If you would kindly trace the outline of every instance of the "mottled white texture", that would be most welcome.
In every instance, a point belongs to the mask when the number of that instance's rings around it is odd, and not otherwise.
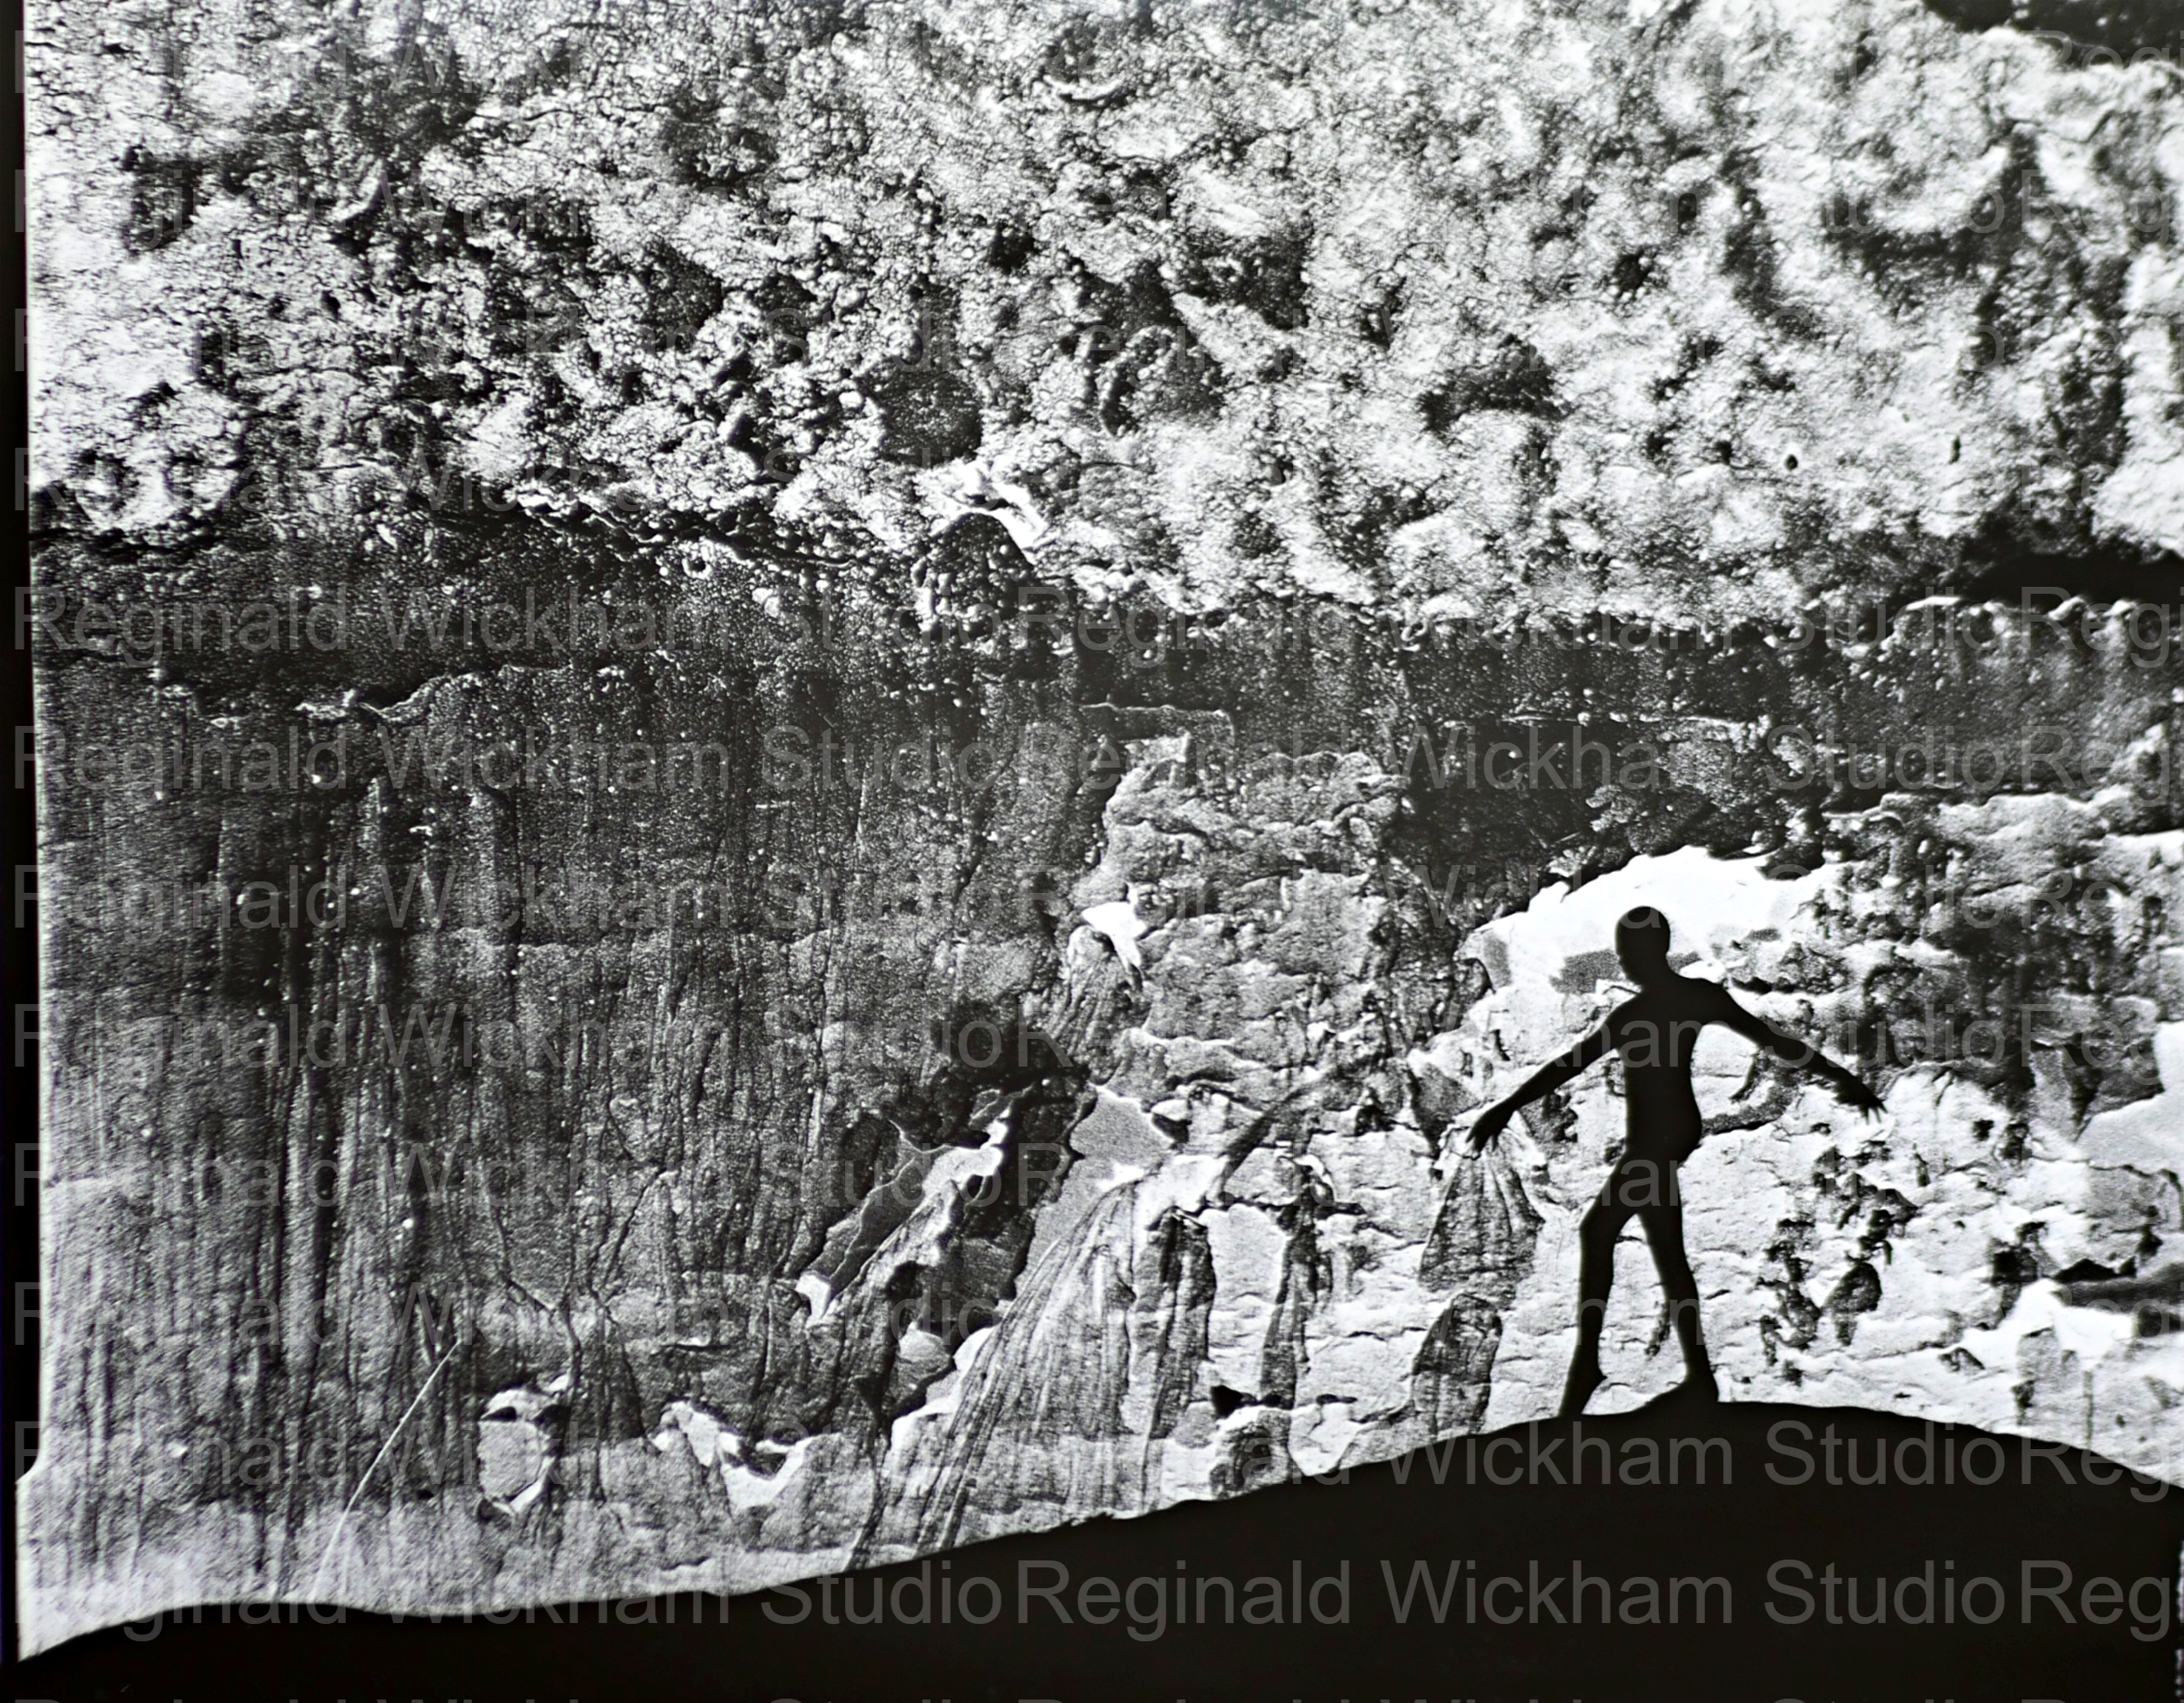
[[[470,472],[543,514],[600,502],[716,516],[761,503],[902,547],[956,512],[965,482],[1025,496],[1000,510],[1049,577],[1144,584],[1200,607],[1264,588],[1478,609],[1517,588],[1538,607],[1763,613],[1812,589],[1947,570],[1982,524],[2054,541],[2181,545],[2174,229],[2184,166],[2176,75],[2166,62],[2082,63],[2016,31],[1962,32],[1908,0],[1843,7],[1708,3],[1660,13],[1458,4],[1293,11],[1010,5],[873,9],[816,39],[786,14],[674,4],[618,12],[611,30],[558,1],[287,17],[270,31],[217,0],[156,24],[111,5],[49,10],[32,33],[34,487],[67,494],[94,528],[175,537],[203,529],[223,501],[322,523]],[[884,457],[904,357],[954,373],[979,430],[936,451],[945,478]],[[196,173],[189,217],[161,225],[161,192],[112,164],[129,148]],[[671,281],[663,255],[722,289],[716,311]],[[402,363],[455,380],[420,409]],[[292,165],[270,137],[301,130],[320,151]],[[353,38],[360,93],[324,67]],[[991,259],[1001,230],[1028,244],[1012,271]],[[786,338],[776,279],[804,292]],[[296,435],[276,463],[258,446],[275,423]]]

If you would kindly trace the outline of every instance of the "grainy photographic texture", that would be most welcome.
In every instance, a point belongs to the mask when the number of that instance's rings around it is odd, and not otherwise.
[[[1686,1229],[1723,1398],[1874,1407],[2064,1440],[2184,1482],[2184,583],[2180,365],[2184,103],[2167,8],[1663,0],[589,4],[589,0],[92,0],[34,8],[29,44],[36,591],[16,614],[37,667],[44,1077],[43,1433],[22,1496],[22,1620],[30,1647],[168,1606],[241,1597],[443,1610],[772,1582],[1294,1479],[1554,1410],[1575,1338],[1578,1224],[1624,1142],[1618,1061],[1530,1106],[1476,1159],[1470,1122],[1627,995],[1616,919],[1659,906],[1681,968],[1858,1073],[1886,1101],[1871,1120],[1718,1028],[1695,1057],[1707,1138],[1681,1172]],[[1677,1360],[1635,1234],[1608,1314],[1601,1412],[1668,1391]]]

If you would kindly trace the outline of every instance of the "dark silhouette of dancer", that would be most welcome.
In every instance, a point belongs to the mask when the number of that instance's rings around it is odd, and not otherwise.
[[[1879,1112],[1882,1101],[1861,1079],[1746,1010],[1721,986],[1676,974],[1668,965],[1669,926],[1660,911],[1646,907],[1624,915],[1616,929],[1617,956],[1640,991],[1564,1055],[1544,1067],[1482,1115],[1469,1134],[1471,1153],[1483,1152],[1521,1108],[1577,1077],[1613,1047],[1623,1061],[1628,1115],[1626,1149],[1581,1225],[1580,1342],[1565,1387],[1561,1414],[1577,1416],[1603,1378],[1598,1354],[1617,1240],[1632,1214],[1641,1221],[1673,1319],[1688,1374],[1680,1394],[1709,1402],[1719,1398],[1700,1329],[1699,1296],[1683,1243],[1677,1167],[1696,1148],[1704,1131],[1691,1082],[1692,1055],[1703,1027],[1718,1022],[1744,1035],[1788,1064],[1813,1069],[1846,1104],[1868,1115]]]

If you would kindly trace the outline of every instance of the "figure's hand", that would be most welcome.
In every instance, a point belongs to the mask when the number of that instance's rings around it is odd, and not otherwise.
[[[1841,1102],[1868,1118],[1877,1118],[1884,1109],[1884,1103],[1877,1094],[1860,1078],[1847,1074],[1834,1083],[1834,1091]]]
[[[1505,1101],[1490,1107],[1473,1126],[1468,1137],[1468,1151],[1474,1156],[1479,1155],[1497,1137],[1511,1121],[1513,1111]]]

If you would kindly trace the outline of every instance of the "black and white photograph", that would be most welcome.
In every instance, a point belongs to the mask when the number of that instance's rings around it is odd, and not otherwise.
[[[2184,3],[2085,0],[40,0],[18,14],[16,422],[7,1209],[10,1695],[50,1703],[119,1700],[1117,1700],[2091,1703],[2184,1696]]]

